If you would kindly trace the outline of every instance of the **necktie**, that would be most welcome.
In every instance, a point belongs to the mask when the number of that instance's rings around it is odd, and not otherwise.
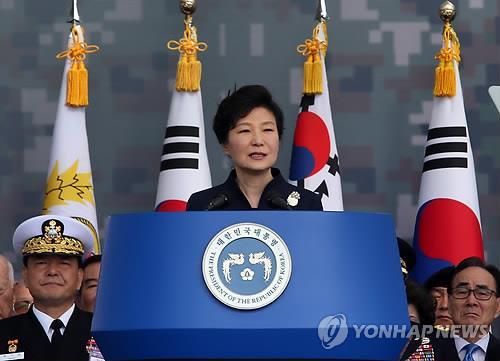
[[[466,345],[461,349],[466,350],[466,355],[465,353],[464,361],[475,361],[473,357],[473,353],[481,347],[473,343],[471,343]]]
[[[53,347],[57,347],[61,344],[62,338],[61,328],[65,326],[64,325],[63,322],[59,319],[55,319],[52,323],[50,327],[53,331],[52,337],[51,339],[51,343]]]

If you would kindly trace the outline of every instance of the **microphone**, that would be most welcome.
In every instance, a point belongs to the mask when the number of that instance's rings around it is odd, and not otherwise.
[[[229,199],[227,195],[224,193],[220,193],[209,202],[207,207],[206,210],[208,211],[217,210],[221,208],[222,208],[229,203]]]
[[[288,204],[281,196],[278,192],[273,192],[268,195],[267,200],[268,204],[273,208],[285,210],[292,210],[292,209]]]

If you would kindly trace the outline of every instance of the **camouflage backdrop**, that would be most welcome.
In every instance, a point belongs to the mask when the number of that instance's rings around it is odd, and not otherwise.
[[[341,162],[345,210],[387,212],[395,217],[398,234],[408,239],[412,237],[427,127],[431,108],[435,54],[440,46],[442,25],[437,15],[441,0],[328,0],[330,44],[327,64],[336,135]],[[149,211],[153,209],[164,133],[178,56],[165,48],[166,41],[180,38],[183,26],[177,0],[80,0],[80,13],[89,43],[101,45],[101,51],[89,58],[91,104],[86,113],[98,215],[102,235],[109,215],[116,213]],[[70,0],[0,0],[0,157],[0,250],[14,259],[11,249],[11,234],[19,222],[40,212],[63,64],[54,55],[64,49],[69,27],[66,21]],[[314,0],[200,0],[195,18],[200,40],[208,43],[210,50],[200,55],[204,67],[202,86],[209,156],[214,184],[225,179],[229,167],[211,131],[211,119],[222,96],[236,85],[260,83],[270,88],[284,109],[287,121],[279,164],[284,173],[288,174],[294,124],[300,98],[303,58],[295,52],[296,46],[311,35],[316,4]],[[497,0],[461,0],[456,2],[458,14],[455,24],[462,46],[461,73],[472,145],[474,150],[484,238],[489,260],[500,265],[500,126],[499,117],[487,93],[489,85],[500,85],[500,11]]]

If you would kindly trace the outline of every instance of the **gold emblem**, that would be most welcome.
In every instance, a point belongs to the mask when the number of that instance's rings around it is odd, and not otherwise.
[[[64,234],[64,224],[60,221],[55,219],[51,219],[42,223],[42,235],[38,235],[27,240],[22,250],[22,255],[27,255],[47,253],[56,253],[70,255],[82,255],[84,252],[83,245],[81,241],[73,237]]]
[[[17,350],[18,339],[13,339],[15,340],[8,340],[8,349],[9,353],[15,353]]]
[[[300,196],[299,192],[295,191],[294,191],[288,196],[287,201],[287,203],[288,205],[293,207],[297,206],[299,202]]]

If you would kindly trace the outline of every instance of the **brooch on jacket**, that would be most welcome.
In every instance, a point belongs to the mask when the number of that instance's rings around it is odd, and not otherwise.
[[[296,207],[297,206],[299,202],[300,196],[299,192],[295,191],[294,191],[290,193],[287,199],[287,204],[292,207]]]

